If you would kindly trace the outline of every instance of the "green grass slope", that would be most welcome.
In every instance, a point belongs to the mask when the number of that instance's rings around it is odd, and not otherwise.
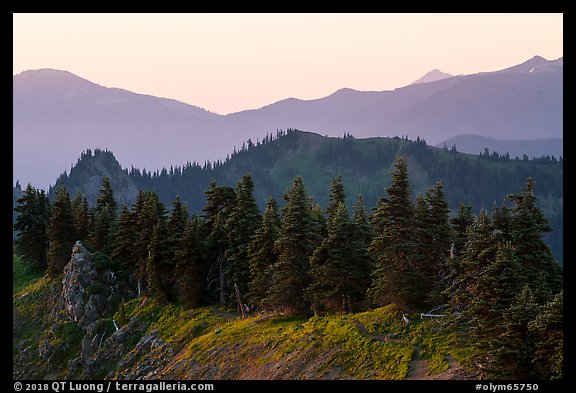
[[[355,314],[303,317],[289,317],[258,314],[243,319],[232,310],[209,306],[195,309],[186,309],[175,304],[163,305],[153,298],[143,297],[124,302],[113,318],[121,327],[112,337],[116,336],[137,320],[143,329],[126,340],[126,344],[120,351],[112,338],[103,342],[102,354],[114,353],[96,378],[149,379],[418,379],[474,378],[465,368],[470,350],[462,332],[444,326],[437,320],[423,320],[417,315],[410,315],[410,323],[403,322],[401,310],[394,305]],[[80,353],[83,332],[75,323],[52,312],[59,295],[58,280],[36,277],[13,293],[13,377],[19,379],[67,378],[79,379],[84,377],[82,369],[70,366]]]

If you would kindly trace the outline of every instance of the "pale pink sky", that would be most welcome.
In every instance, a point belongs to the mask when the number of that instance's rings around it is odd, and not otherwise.
[[[497,70],[520,63],[536,55],[552,60],[563,56],[563,14],[278,14],[13,14],[13,74],[30,69],[51,68],[66,70],[103,86],[118,87],[140,93],[172,98],[222,114],[260,107],[288,97],[311,99],[323,97],[343,87],[365,90],[389,90],[409,84],[434,68],[456,75]]]

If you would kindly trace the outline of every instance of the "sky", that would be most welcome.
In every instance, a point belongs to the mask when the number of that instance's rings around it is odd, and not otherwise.
[[[65,70],[105,87],[117,87],[139,93],[174,99],[222,114],[258,108],[289,97],[312,99],[324,97],[343,87],[372,91],[390,90],[407,85],[434,68],[455,75],[499,70],[522,62],[536,55],[552,60],[563,56],[563,15],[558,13],[484,14],[365,14],[361,13],[269,14],[97,14],[29,14],[13,14],[13,75],[32,69],[51,68]]]

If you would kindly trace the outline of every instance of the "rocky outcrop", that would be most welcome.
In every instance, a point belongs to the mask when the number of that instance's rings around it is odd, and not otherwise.
[[[134,317],[125,325],[116,330],[112,335],[107,338],[101,347],[97,348],[98,349],[94,355],[84,361],[81,358],[72,360],[69,365],[69,369],[75,371],[81,368],[80,379],[101,379],[109,374],[114,372],[114,368],[110,365],[117,364],[134,346],[134,342],[145,333],[145,327],[138,318]]]
[[[62,282],[62,293],[63,305],[70,319],[76,322],[85,332],[82,342],[80,360],[82,364],[87,364],[102,345],[106,336],[111,334],[114,330],[110,322],[110,314],[117,305],[120,299],[118,280],[113,272],[108,269],[98,269],[94,262],[93,254],[84,247],[81,242],[77,241],[73,248],[70,262],[64,267]]]
[[[159,336],[159,330],[155,329],[143,336],[134,347],[122,360],[118,365],[118,370],[116,374],[108,376],[121,380],[136,380],[159,379],[164,377],[160,371],[166,366],[174,354],[173,348]]]
[[[65,266],[62,281],[62,295],[64,306],[71,318],[84,328],[94,323],[106,313],[111,311],[118,301],[118,281],[114,273],[110,270],[98,271],[94,263],[92,254],[78,240],[73,248],[70,262]]]

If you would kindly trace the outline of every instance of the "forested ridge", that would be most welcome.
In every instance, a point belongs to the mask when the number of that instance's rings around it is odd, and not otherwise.
[[[404,312],[441,315],[443,327],[459,328],[465,339],[474,343],[469,365],[483,378],[555,379],[563,377],[562,270],[542,237],[552,229],[538,204],[540,181],[527,176],[517,190],[506,197],[508,203],[475,210],[471,204],[462,202],[451,216],[444,178],[414,196],[412,183],[409,174],[409,149],[429,151],[428,169],[447,164],[437,157],[456,153],[428,150],[424,141],[409,142],[398,138],[396,149],[390,149],[392,164],[386,188],[381,185],[375,207],[369,212],[364,193],[351,190],[357,196],[350,202],[345,172],[331,176],[324,206],[310,196],[303,176],[297,175],[281,197],[269,196],[262,212],[255,197],[259,192],[251,172],[240,175],[234,187],[219,184],[215,175],[209,183],[201,211],[190,209],[182,196],[173,199],[168,210],[156,190],[139,191],[132,206],[118,206],[110,178],[103,177],[95,204],[90,208],[86,195],[71,196],[62,181],[52,202],[43,192],[29,185],[18,202],[16,251],[28,267],[57,279],[70,258],[70,250],[78,239],[95,253],[97,268],[113,272],[121,281],[125,299],[149,295],[162,304],[176,304],[194,308],[209,304],[233,305],[244,316],[259,311],[287,315],[325,315],[355,313],[393,304]],[[250,144],[224,163],[185,167],[154,175],[142,174],[142,180],[158,181],[184,175],[185,169],[217,173],[217,169],[259,148]],[[465,164],[481,172],[480,159],[496,166],[507,157],[487,156]],[[320,145],[331,162],[345,154],[355,154],[353,148],[336,152]],[[333,144],[332,149],[355,140],[349,136]],[[279,138],[264,143],[290,143],[291,138]],[[548,157],[544,165],[562,165]]]
[[[255,186],[254,199],[262,212],[270,196],[282,206],[285,202],[282,198],[296,176],[300,175],[305,183],[307,191],[322,208],[328,207],[331,178],[340,174],[345,185],[347,208],[351,209],[356,197],[361,193],[368,211],[376,206],[384,188],[390,184],[394,160],[398,154],[406,155],[410,162],[408,175],[413,191],[411,198],[414,203],[418,193],[424,192],[438,181],[442,181],[451,216],[455,215],[461,203],[471,205],[476,215],[482,209],[491,210],[494,205],[510,204],[505,195],[517,192],[529,176],[534,179],[538,187],[538,203],[553,230],[544,236],[557,261],[563,264],[563,159],[546,156],[531,159],[527,157],[511,159],[508,155],[485,151],[475,155],[459,153],[456,146],[441,148],[430,147],[420,137],[413,141],[403,138],[378,138],[356,139],[348,133],[342,138],[324,137],[317,134],[290,129],[267,135],[262,141],[247,141],[224,160],[200,163],[194,162],[152,172],[138,168],[121,169],[112,152],[97,149],[84,152],[73,167],[62,175],[47,194],[53,200],[60,185],[65,185],[73,197],[77,192],[86,193],[90,207],[95,204],[98,193],[98,180],[107,175],[114,186],[117,200],[130,206],[136,200],[137,190],[154,190],[164,205],[168,206],[178,196],[188,207],[191,213],[200,214],[207,201],[204,191],[212,180],[223,186],[234,187],[238,179],[246,173],[251,174]]]

